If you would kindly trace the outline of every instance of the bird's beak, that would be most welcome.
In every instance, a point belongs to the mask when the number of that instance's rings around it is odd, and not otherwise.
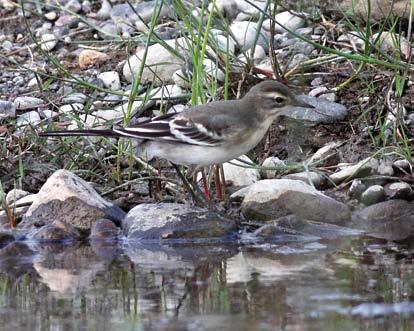
[[[292,106],[298,107],[309,108],[313,108],[311,109],[315,108],[315,107],[309,104],[298,98],[295,98],[293,102]]]

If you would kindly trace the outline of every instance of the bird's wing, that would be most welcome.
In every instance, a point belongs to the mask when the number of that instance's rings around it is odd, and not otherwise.
[[[164,141],[183,143],[194,145],[211,146],[215,146],[221,144],[223,141],[223,130],[225,129],[225,125],[216,126],[211,126],[208,121],[195,121],[185,113],[176,113],[168,114],[156,117],[146,122],[133,126],[122,128],[114,128],[113,130],[117,133],[124,136],[151,140]]]

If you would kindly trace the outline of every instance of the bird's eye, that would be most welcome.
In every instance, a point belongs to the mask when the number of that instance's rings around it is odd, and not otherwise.
[[[276,97],[274,100],[278,103],[280,104],[284,102],[286,100],[284,98],[280,97]]]

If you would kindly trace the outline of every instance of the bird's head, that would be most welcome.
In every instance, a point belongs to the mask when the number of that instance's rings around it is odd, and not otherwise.
[[[315,108],[307,103],[306,103],[298,98],[290,88],[276,81],[267,80],[260,83],[251,88],[244,98],[250,99],[258,111],[259,110],[265,114],[280,115],[286,114],[290,108],[294,107]]]

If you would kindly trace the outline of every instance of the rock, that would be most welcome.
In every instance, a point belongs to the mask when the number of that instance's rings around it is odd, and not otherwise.
[[[66,104],[59,107],[59,113],[63,114],[72,113],[77,113],[83,110],[84,109],[84,105],[81,103],[74,103],[72,104]]]
[[[283,160],[281,160],[277,157],[268,157],[263,161],[262,165],[263,169],[260,169],[260,173],[264,179],[270,179],[275,177],[277,172],[286,170],[286,165]]]
[[[50,51],[54,49],[57,44],[58,40],[56,36],[54,34],[50,33],[46,33],[41,36],[41,49],[45,51]]]
[[[248,186],[260,180],[260,174],[258,169],[252,168],[248,168],[248,164],[247,164],[236,159],[230,161],[223,164],[224,178],[225,176],[226,183],[236,187],[241,187]],[[238,158],[249,163],[254,163],[247,156],[243,155]]]
[[[300,17],[293,14],[293,13],[289,11],[286,11],[276,14],[275,19],[276,22],[275,27],[275,32],[279,33],[283,33],[287,31],[287,30],[294,31],[300,28],[304,27],[305,23],[306,23],[304,19]],[[265,29],[270,30],[270,20],[266,20],[266,23],[264,23],[264,27]]]
[[[266,221],[288,215],[293,214],[301,218],[329,223],[340,223],[349,219],[349,210],[346,205],[331,198],[317,191],[309,185],[297,180],[285,179],[271,179],[267,180],[262,180],[250,186],[242,205],[242,210],[246,217],[258,220],[262,220]]]
[[[110,71],[108,72],[104,72],[98,75],[98,80],[99,78],[102,82],[105,88],[107,88],[113,91],[117,91],[121,89],[120,78],[118,72],[114,71]]]
[[[237,21],[246,20],[250,20],[253,18],[258,18],[261,12],[265,11],[266,5],[266,1],[256,1],[254,0],[250,1],[240,0],[236,0],[236,3],[239,11],[243,13],[239,13],[236,19]],[[240,18],[241,14],[243,14],[244,18],[245,19]],[[268,7],[271,8],[273,7]]]
[[[207,58],[203,60],[204,72],[208,77],[212,77],[213,79],[218,81],[220,82],[224,82],[225,80],[225,73],[217,66],[215,62],[208,58]],[[208,79],[208,84],[211,84],[211,79]]]
[[[367,205],[371,205],[380,202],[384,201],[386,199],[386,195],[385,191],[383,187],[379,185],[373,185],[366,189],[361,195],[360,200],[363,204]]]
[[[333,92],[325,93],[329,91],[327,87],[321,86],[322,87],[317,87],[310,91],[309,94],[311,96],[320,98],[331,102],[335,102],[336,100],[336,96],[335,92]]]
[[[88,183],[72,173],[66,170],[59,170],[50,176],[37,195],[36,199],[29,209],[18,227],[23,229],[50,224],[57,219],[72,225],[81,232],[85,233],[89,233],[92,224],[97,220],[104,217],[119,223],[123,218],[125,214],[120,208],[102,198]]]
[[[230,201],[235,202],[242,202],[245,197],[247,193],[250,188],[251,187],[247,186],[240,189],[230,195]]]
[[[349,195],[353,198],[360,199],[361,194],[367,189],[366,185],[362,183],[363,182],[359,179],[353,179],[351,185],[349,189]]]
[[[230,29],[235,39],[236,44],[238,48],[245,50],[252,48],[255,42],[258,29],[259,29],[257,23],[253,22],[233,22],[230,27]],[[261,32],[257,41],[257,44],[261,46],[266,50],[268,49],[268,39],[265,34]]]
[[[0,250],[0,264],[1,264],[7,259],[13,259],[31,257],[35,254],[34,253],[31,249],[29,249],[27,245],[21,242],[18,242],[14,241],[9,244]]]
[[[0,100],[0,120],[2,120],[10,118],[15,118],[16,116],[16,108],[15,103],[8,101],[6,101]]]
[[[264,49],[260,45],[256,45],[253,55],[253,57],[251,53],[253,49],[252,48],[245,51],[245,53],[249,59],[253,59],[253,62],[256,64],[260,63],[266,56],[266,53]],[[240,54],[238,58],[243,63],[247,63],[248,61],[245,55],[244,54]]]
[[[5,40],[2,44],[2,48],[6,51],[11,51],[13,47],[13,43],[11,41],[7,40]]]
[[[9,233],[1,232],[0,233],[0,249],[14,241],[15,239],[13,235]]]
[[[29,111],[29,112],[19,115],[16,121],[16,126],[18,127],[31,126],[35,126],[40,123],[41,119],[39,113],[36,111]]]
[[[324,176],[319,173],[309,171],[307,172],[301,172],[289,174],[283,177],[285,179],[299,180],[311,185],[318,189],[322,188],[325,184],[325,180]]]
[[[162,87],[158,87],[153,89],[149,95],[149,98],[156,100],[158,101],[156,102],[161,102],[161,100],[164,102],[175,99],[180,98],[186,95],[186,94],[179,86],[175,85],[163,85]]]
[[[107,39],[112,40],[115,38],[119,38],[121,31],[120,27],[118,26],[114,23],[110,21],[108,21],[103,24],[98,33],[101,38],[103,39]]]
[[[240,10],[239,9],[236,1],[234,0],[217,0],[215,3],[215,7],[213,7],[214,3],[211,2],[208,7],[209,11],[217,10],[218,13],[222,16],[227,18],[231,21],[232,20],[236,17]]]
[[[395,170],[401,173],[411,174],[412,172],[412,167],[411,163],[407,160],[406,159],[402,159],[400,160],[396,160],[392,165]]]
[[[392,176],[394,175],[394,171],[392,167],[392,162],[391,160],[381,159],[378,166],[377,171],[378,174],[384,176]]]
[[[57,241],[59,242],[64,241],[68,241],[77,240],[81,237],[78,231],[71,225],[63,221],[57,220],[38,229],[36,228],[27,235],[28,238],[39,241]]]
[[[101,7],[97,13],[97,19],[101,20],[105,20],[109,18],[110,16],[111,8],[112,10],[111,5],[108,0],[103,0],[101,4]]]
[[[330,142],[323,147],[317,150],[308,161],[311,164],[315,166],[328,166],[335,165],[337,164],[339,159],[338,152],[338,147],[339,147],[344,143],[340,142]]]
[[[64,8],[68,9],[70,11],[77,13],[82,9],[82,7],[81,3],[77,0],[68,0],[64,6]]]
[[[44,17],[48,20],[50,21],[54,21],[56,20],[58,16],[56,12],[57,11],[50,11],[46,13],[45,13]]]
[[[337,172],[329,176],[330,180],[337,184],[347,180],[347,181],[354,178],[359,178],[368,176],[375,173],[378,166],[378,160],[370,158],[366,158],[355,165],[351,165],[340,167],[340,171]]]
[[[14,104],[17,110],[24,110],[33,109],[43,105],[43,100],[39,98],[27,96],[20,96],[22,97],[18,97],[14,100]]]
[[[210,211],[188,205],[173,203],[159,203],[157,204],[142,204],[137,206],[130,210],[122,223],[123,232],[128,239],[143,240],[190,239],[209,239],[226,236],[236,230],[234,221],[223,217],[213,211]]]
[[[184,89],[188,89],[191,88],[191,77],[181,69],[179,69],[174,73],[172,78],[175,84],[180,87]]]
[[[404,37],[395,32],[381,31],[383,32],[372,34],[372,42],[376,42],[382,50],[388,52],[398,54],[402,54],[407,59],[412,53],[410,42]]]
[[[19,189],[13,189],[9,191],[6,196],[6,204],[9,205],[10,205],[20,199],[29,195],[30,195],[30,193],[26,191]]]
[[[141,84],[153,83],[156,86],[173,82],[172,77],[175,72],[180,69],[184,62],[179,58],[178,58],[160,44],[155,44],[148,47],[148,50],[145,65],[141,78]],[[131,82],[133,78],[140,69],[145,50],[142,49],[128,59],[123,68],[123,75],[128,82]],[[167,40],[166,43],[171,47],[181,52],[180,45],[184,46],[185,42],[182,37],[176,40]]]
[[[219,34],[216,34],[212,36],[213,41],[217,43],[217,48],[217,52],[223,53],[227,53],[227,50],[230,55],[231,55],[235,53],[235,44],[231,37],[227,37],[223,35]],[[213,49],[216,49],[214,46]]]
[[[414,236],[414,203],[396,199],[382,202],[369,206],[361,210],[354,212],[352,216],[352,226],[366,231],[373,237],[391,240],[401,240],[412,239]]]
[[[365,42],[364,37],[361,33],[360,31],[351,31],[340,35],[337,40],[339,42],[344,42],[349,43],[358,50],[362,50],[365,46]]]
[[[293,107],[289,109],[289,113],[283,114],[287,117],[302,121],[306,121],[310,125],[314,125],[322,123],[331,123],[335,121],[344,119],[348,112],[347,108],[341,104],[309,96],[299,95],[298,98],[315,107],[316,111],[310,108],[297,107]]]
[[[61,101],[62,104],[85,104],[86,101],[88,97],[85,94],[81,93],[72,93],[62,98]]]
[[[93,224],[89,238],[93,240],[115,240],[119,237],[120,229],[115,225],[113,221],[106,219],[99,219]]]
[[[90,67],[97,66],[105,62],[111,58],[107,55],[107,54],[93,50],[90,50],[86,49],[88,50],[83,50],[79,55],[79,57],[78,62],[81,69],[89,68]]]
[[[413,191],[411,187],[408,183],[404,182],[395,182],[397,183],[392,183],[385,186],[385,191],[388,197],[392,199],[403,199],[408,200],[412,198],[413,197],[412,195]]]

